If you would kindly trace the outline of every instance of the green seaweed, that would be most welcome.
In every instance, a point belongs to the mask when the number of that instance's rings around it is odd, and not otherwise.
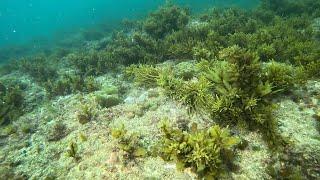
[[[112,62],[116,62],[116,65],[120,64],[127,65],[143,63],[154,63],[160,61],[162,58],[161,52],[162,54],[161,46],[158,42],[149,36],[142,32],[138,31],[130,35],[120,32],[114,33],[112,37],[112,43],[108,44],[106,48],[107,52],[110,52],[112,56]]]
[[[104,108],[110,108],[119,104],[122,102],[121,99],[113,95],[109,95],[105,96],[101,95],[97,95],[96,98],[97,101],[100,106]]]
[[[1,83],[2,88],[0,94],[0,102],[1,100],[0,107],[0,125],[7,124],[11,123],[12,121],[16,120],[24,113],[25,97],[24,93],[18,85],[5,86]]]
[[[44,56],[38,56],[28,59],[24,58],[18,61],[18,69],[25,73],[29,75],[36,80],[36,81],[41,83],[56,79],[58,76],[57,70],[56,67],[49,61],[51,60]]]
[[[114,60],[113,61],[113,57],[112,53],[105,51],[91,51],[87,53],[78,53],[68,54],[67,58],[71,65],[72,66],[76,68],[78,74],[85,77],[88,76],[96,76],[107,73],[109,71],[111,71],[116,68],[116,64]]]
[[[68,129],[64,123],[57,121],[59,122],[55,123],[48,133],[47,138],[48,141],[58,141],[62,139],[68,135],[69,133]]]
[[[112,129],[111,132],[112,137],[117,140],[118,148],[124,152],[123,156],[124,160],[124,164],[127,164],[132,161],[136,161],[138,157],[139,158],[145,157],[148,153],[146,148],[143,145],[141,141],[141,136],[136,133],[130,133],[126,130],[124,124],[123,126],[123,123],[121,127]]]
[[[134,82],[138,85],[148,87],[152,87],[157,86],[157,80],[160,74],[161,70],[160,68],[152,66],[153,65],[131,65],[125,69],[125,72],[127,76],[132,77],[134,78]]]
[[[196,80],[192,80],[184,82],[177,92],[178,94],[174,98],[181,102],[188,107],[188,110],[190,113],[195,112],[200,112],[206,109],[206,106],[211,97],[210,95],[211,95],[209,90],[211,86],[210,82],[205,78],[204,77],[200,77],[200,78]]]
[[[206,113],[210,114],[212,118],[225,125],[241,125],[245,124],[249,129],[260,129],[266,138],[266,140],[272,147],[276,144],[282,143],[278,133],[275,121],[272,115],[275,106],[271,102],[272,97],[284,90],[284,84],[280,84],[283,78],[286,83],[290,83],[288,76],[294,76],[288,72],[281,72],[282,74],[274,72],[268,75],[265,71],[272,71],[276,68],[287,68],[290,66],[268,66],[264,69],[258,55],[244,48],[236,46],[222,49],[219,53],[219,59],[210,61],[205,60],[201,60],[196,66],[200,73],[193,78],[186,81],[178,77],[174,69],[169,68],[160,70],[150,66],[141,66],[141,69],[135,65],[135,71],[141,73],[137,80],[143,84],[156,85],[162,87],[167,95],[185,105],[190,113]],[[292,88],[294,82],[292,81],[286,89]],[[148,73],[155,73],[149,76]],[[275,77],[272,75],[280,75]]]
[[[293,89],[295,84],[304,80],[299,80],[298,76],[296,74],[298,70],[292,66],[284,63],[274,62],[276,61],[272,61],[269,63],[267,63],[263,69],[263,74],[262,78],[264,78],[264,81],[269,82],[273,85],[273,90],[278,91],[282,91],[287,92]]]
[[[80,124],[85,124],[93,120],[94,120],[96,113],[94,111],[95,106],[94,108],[91,104],[82,104],[79,109],[81,110],[79,111],[78,111],[77,115],[77,119]]]
[[[147,33],[151,35],[153,37],[158,39],[162,38],[166,35],[174,31],[176,31],[185,27],[189,20],[189,11],[186,9],[181,8],[177,6],[168,4],[168,5],[161,8],[157,11],[153,13],[151,13],[144,23],[143,27]]]
[[[85,77],[79,75],[71,74],[66,74],[64,75],[58,79],[53,81],[47,81],[44,85],[49,97],[52,98],[52,97],[68,95],[68,94],[82,92],[86,93],[90,93],[96,91],[100,88],[100,84],[95,80],[93,76],[89,76]]]
[[[77,142],[76,144],[73,140],[71,143],[70,141],[66,154],[67,156],[72,158],[76,160],[79,160],[80,158],[78,150],[78,147]]]
[[[197,129],[197,125],[195,123],[190,132],[185,132],[174,128],[169,125],[167,121],[161,124],[162,137],[156,148],[156,153],[166,161],[173,161],[176,163],[179,170],[184,170],[185,168],[189,168],[198,175],[199,179],[203,178],[208,179],[216,179],[227,172],[232,169],[232,162],[235,158],[234,149],[239,142],[239,138],[231,136],[229,130],[216,125],[204,130]]]

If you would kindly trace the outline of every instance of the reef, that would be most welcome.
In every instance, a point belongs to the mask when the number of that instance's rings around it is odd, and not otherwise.
[[[49,51],[9,61],[0,67],[0,179],[206,179],[320,179],[320,80],[320,50],[319,31],[320,3],[316,0],[297,1],[285,0],[262,0],[259,6],[253,9],[227,8],[215,8],[194,15],[189,9],[170,3],[166,4],[142,19],[135,22],[123,21],[123,27],[112,33],[90,31],[80,32],[83,42],[87,42],[82,48],[77,45],[68,48],[64,45]]]

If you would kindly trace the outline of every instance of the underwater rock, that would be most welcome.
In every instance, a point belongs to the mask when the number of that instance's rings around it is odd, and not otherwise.
[[[101,107],[105,108],[109,108],[117,105],[121,103],[122,102],[120,98],[116,97],[117,96],[110,95],[104,96],[100,95],[96,97],[97,101]]]
[[[68,135],[68,133],[69,133],[67,128],[66,125],[60,122],[57,122],[51,129],[50,127],[50,132],[48,133],[47,140],[50,141],[58,141],[62,139]]]
[[[1,127],[0,132],[0,137],[6,137],[11,135],[12,134],[16,133],[17,131],[17,127],[11,124],[8,125],[4,127]]]
[[[192,79],[195,75],[196,74],[195,63],[193,62],[182,62],[178,64],[175,67],[175,71],[176,75],[184,80],[188,80]]]
[[[137,92],[132,92],[134,93],[130,95],[125,98],[124,101],[126,104],[130,104],[141,103],[145,102],[148,99],[149,95],[147,94],[150,94],[146,91],[135,91]]]
[[[119,90],[118,89],[116,86],[106,86],[108,87],[104,87],[100,90],[105,94],[110,95],[117,95]]]

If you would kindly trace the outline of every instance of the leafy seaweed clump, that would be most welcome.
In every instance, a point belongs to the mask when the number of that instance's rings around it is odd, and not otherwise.
[[[287,64],[273,61],[272,61],[264,65],[263,69],[262,80],[263,78],[265,82],[271,82],[272,84],[273,90],[278,91],[287,92],[291,91],[294,87],[295,84],[299,83],[304,81],[304,78],[300,78],[299,73],[303,71],[301,68],[297,68]]]
[[[67,127],[63,122],[59,121],[55,123],[50,129],[50,130],[47,135],[47,140],[50,141],[58,141],[62,139],[68,135],[69,133],[69,131]]]
[[[76,68],[78,74],[85,77],[88,76],[95,76],[99,75],[104,74],[116,67],[116,63],[113,61],[113,57],[111,53],[110,52],[102,51],[91,51],[87,53],[78,53],[68,54],[67,58],[72,66]]]
[[[181,29],[185,27],[189,20],[189,11],[186,9],[181,8],[173,5],[168,5],[166,6],[161,8],[157,11],[153,13],[151,13],[144,23],[143,26],[145,31],[153,37],[157,39],[163,38],[166,35],[174,31],[180,30]]]
[[[248,51],[237,46],[232,47],[221,50],[220,53],[220,60],[211,63],[202,62],[198,65],[202,69],[205,76],[212,84],[211,93],[211,97],[207,98],[206,106],[213,117],[224,123],[228,122],[232,124],[240,122],[246,122],[250,127],[254,127],[258,124],[263,124],[271,119],[269,96],[273,93],[271,84],[269,82],[265,82],[260,78],[262,74],[262,68],[257,56],[255,54]]]
[[[177,169],[182,170],[186,168],[190,168],[201,178],[211,179],[218,178],[232,169],[232,165],[235,155],[234,151],[236,146],[239,142],[239,138],[231,136],[229,130],[225,128],[221,128],[217,125],[213,126],[206,130],[197,129],[196,125],[194,124],[190,132],[184,132],[178,129],[172,127],[166,122],[161,125],[162,134],[163,132],[162,138],[156,148],[159,155],[166,161],[174,161],[177,165]]]
[[[85,124],[91,121],[95,118],[96,114],[94,111],[94,107],[92,105],[88,104],[84,104],[82,105],[81,105],[79,109],[80,109],[77,114],[77,118],[80,124]]]
[[[128,65],[142,63],[154,63],[162,60],[162,46],[156,40],[152,38],[147,34],[140,31],[135,31],[134,33],[128,34],[121,32],[114,33],[112,37],[112,42],[107,45],[106,50],[112,54],[113,60],[118,66],[119,64]]]
[[[73,93],[83,92],[88,93],[93,92],[99,89],[100,88],[100,84],[95,80],[93,76],[89,76],[85,77],[79,75],[71,74],[66,74],[64,75],[58,79],[53,81],[49,81],[43,84],[50,98],[58,96],[62,96],[67,95]]]
[[[117,140],[118,145],[119,149],[123,151],[124,152],[123,156],[124,160],[124,164],[128,164],[131,161],[136,161],[137,158],[145,157],[147,154],[148,153],[146,148],[143,145],[141,141],[141,139],[142,137],[136,133],[130,133],[126,130],[124,125],[122,123],[122,126],[118,128],[112,129],[111,134],[113,138]]]
[[[161,72],[161,68],[150,65],[146,65],[140,64],[142,65],[132,65],[126,68],[125,71],[126,76],[135,78],[134,79],[134,81],[137,85],[142,86],[149,87],[153,87],[157,86],[157,80]]]
[[[181,102],[188,107],[188,111],[191,113],[198,112],[202,112],[206,110],[207,103],[211,96],[210,90],[211,84],[206,78],[202,77],[198,78],[200,79],[195,79],[188,81],[183,82],[181,86],[177,87],[176,91],[177,95],[173,98]]]
[[[37,56],[30,59],[25,59],[25,58],[18,61],[17,60],[18,69],[34,78],[37,82],[42,83],[47,82],[47,81],[56,79],[58,76],[57,70],[56,68],[49,59],[44,56]]]
[[[272,114],[274,106],[270,100],[280,91],[275,91],[271,85],[278,83],[273,79],[265,80],[261,78],[263,74],[262,65],[259,61],[259,58],[256,54],[249,51],[238,46],[234,46],[222,50],[220,53],[219,58],[223,60],[222,63],[226,63],[224,67],[229,66],[228,68],[212,69],[211,71],[209,66],[207,75],[208,79],[212,81],[213,85],[214,96],[215,96],[213,101],[209,102],[209,109],[212,113],[212,117],[223,123],[232,124],[238,124],[240,125],[244,123],[251,129],[260,129],[267,140],[268,144],[274,147],[280,143],[281,143],[281,139],[277,130],[277,126]],[[281,76],[280,78],[285,78],[285,76]]]
[[[296,1],[290,0],[262,0],[262,8],[265,10],[273,11],[274,12],[278,15],[287,16],[292,16],[304,14],[307,14],[311,16],[315,16],[316,17],[320,15],[320,5],[319,1],[315,0],[294,0]]]
[[[80,158],[78,150],[79,150],[78,147],[77,143],[76,143],[72,141],[71,143],[70,141],[66,154],[67,156],[72,158],[78,161]]]
[[[15,120],[19,117],[24,113],[24,108],[25,96],[23,92],[19,86],[15,85],[14,85],[7,87],[1,83],[0,84],[0,125],[7,124]]]
[[[191,81],[185,81],[178,76],[182,75],[176,72],[170,67],[157,67],[150,65],[141,65],[137,66],[133,65],[128,67],[127,67],[125,72],[127,76],[132,77],[135,83],[140,86],[149,87],[147,88],[159,86],[165,89],[165,93],[170,97],[179,101],[188,106],[189,112],[193,112],[202,108],[205,101],[207,91],[206,88],[211,85],[203,77],[200,81],[196,80]]]

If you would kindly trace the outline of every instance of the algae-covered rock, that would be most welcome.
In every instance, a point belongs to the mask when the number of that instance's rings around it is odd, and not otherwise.
[[[121,103],[122,102],[121,99],[115,96],[111,95],[104,96],[102,95],[98,95],[96,98],[97,101],[101,107],[105,108],[109,108],[117,105]]]
[[[33,123],[29,122],[24,122],[19,125],[19,129],[24,133],[26,134],[30,133],[33,133],[35,131],[36,127]]]
[[[17,128],[11,124],[8,125],[4,127],[1,127],[0,130],[0,136],[1,136],[5,137],[15,133],[17,132]]]
[[[94,106],[93,106],[89,104],[85,104],[80,107],[80,111],[77,112],[77,118],[79,123],[81,124],[85,124],[93,120],[95,116],[95,113],[93,109],[94,109]]]
[[[54,124],[52,128],[50,128],[50,131],[47,136],[47,140],[50,141],[58,141],[62,139],[63,138],[69,134],[67,133],[69,133],[67,128],[66,125],[60,122],[58,122]]]
[[[117,105],[121,103],[122,101],[119,97],[118,92],[119,94],[119,90],[118,87],[111,85],[106,85],[108,86],[104,86],[101,90],[96,93],[95,98],[98,104],[103,108],[109,108]]]
[[[175,67],[175,71],[177,76],[180,77],[185,80],[189,80],[191,79],[195,76],[197,72],[196,73],[195,63],[191,62],[182,62],[178,64]]]
[[[108,95],[113,95],[118,94],[118,88],[115,86],[105,86],[107,87],[103,87],[101,90],[102,92]]]
[[[6,87],[4,85],[0,84],[0,125],[7,124],[17,119],[23,114],[23,107],[25,100],[25,96],[18,84],[17,85]]]

